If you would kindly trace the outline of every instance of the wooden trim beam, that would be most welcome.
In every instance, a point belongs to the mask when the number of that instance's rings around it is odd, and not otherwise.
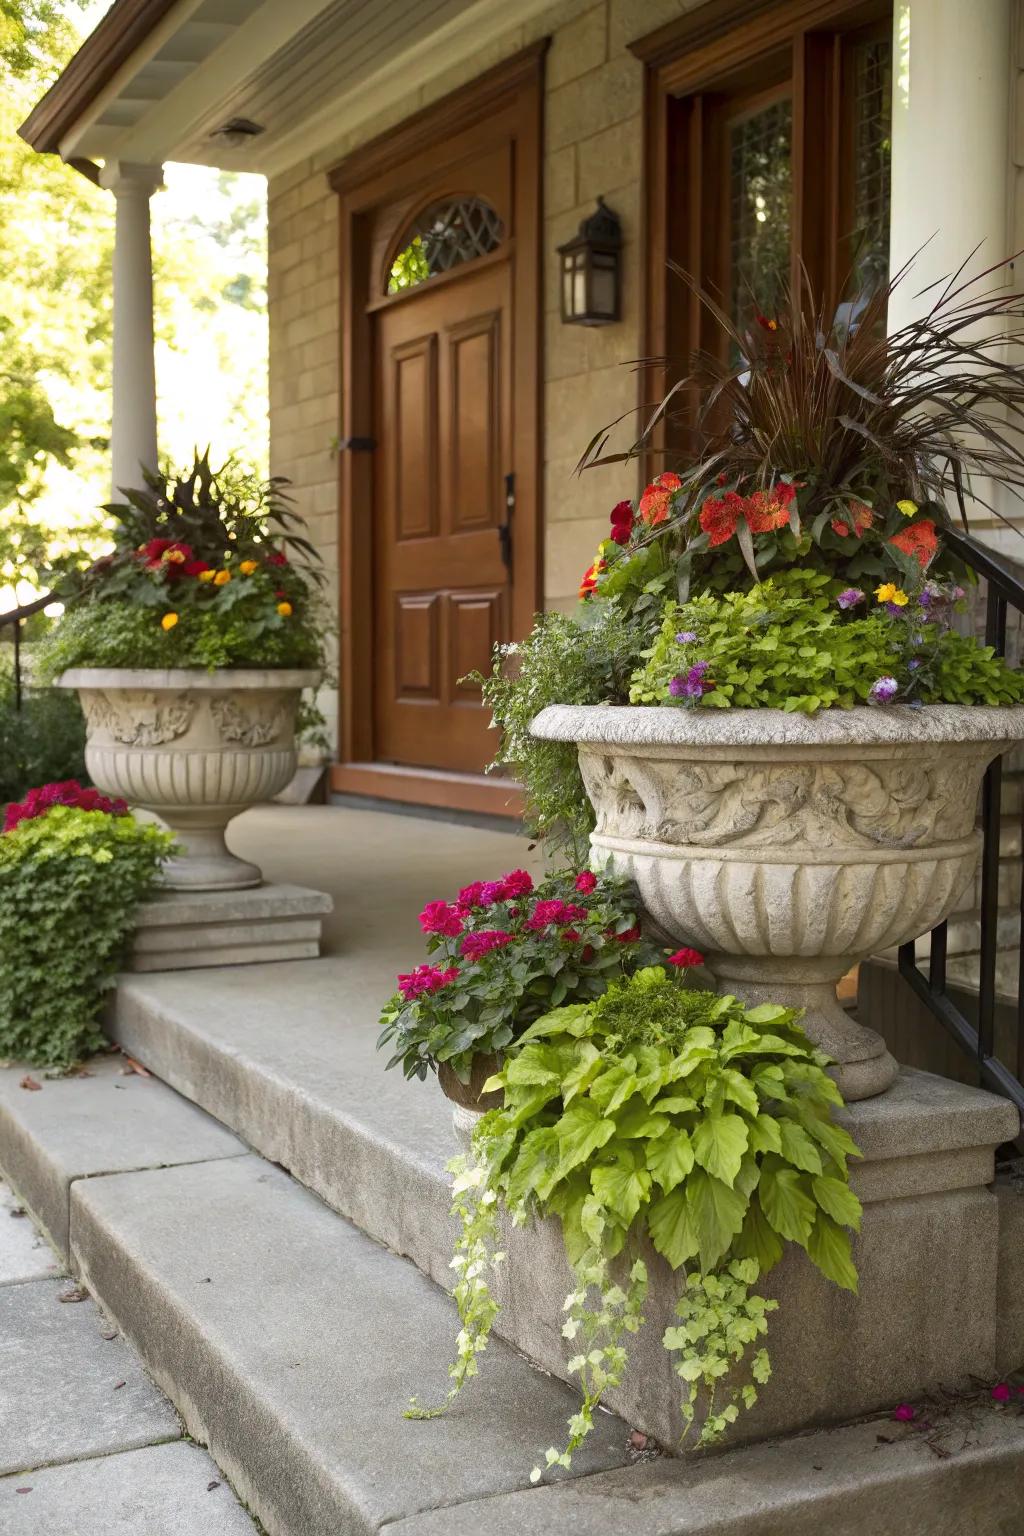
[[[330,785],[332,792],[364,796],[388,801],[521,819],[524,811],[523,791],[514,781],[370,762],[342,762],[331,766]]]

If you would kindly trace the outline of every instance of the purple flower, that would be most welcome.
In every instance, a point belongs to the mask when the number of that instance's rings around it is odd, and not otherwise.
[[[898,691],[898,684],[896,679],[890,676],[882,676],[872,685],[868,696],[870,701],[879,704],[888,703],[893,699]]]
[[[698,638],[697,633],[692,631],[681,631],[676,634],[675,639],[677,643],[683,645],[696,642]]]
[[[917,658],[909,660],[908,666],[909,670],[918,670],[922,664],[921,660]]]
[[[705,676],[710,664],[707,660],[701,660],[694,664],[685,675],[678,675],[669,682],[669,692],[672,697],[699,699],[713,685],[705,681]]]
[[[895,618],[901,618],[905,617],[905,611],[903,606],[891,602],[887,602],[882,605],[889,614],[891,616]]]
[[[848,610],[865,600],[865,594],[858,589],[852,588],[847,588],[837,596],[837,600],[838,606],[844,610]]]

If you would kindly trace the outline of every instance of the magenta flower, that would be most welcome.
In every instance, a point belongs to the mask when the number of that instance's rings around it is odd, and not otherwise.
[[[562,925],[586,919],[589,915],[588,909],[556,899],[537,901],[525,925],[530,931],[540,931],[552,924]]]
[[[475,881],[459,890],[459,906],[468,909],[480,905],[484,885],[483,881]]]
[[[897,693],[899,685],[896,679],[890,676],[882,676],[872,685],[868,696],[870,701],[879,704],[890,703]]]
[[[425,963],[415,968],[414,972],[398,975],[398,989],[405,1001],[412,1001],[423,995],[435,992],[447,985],[457,977],[458,971],[456,967],[450,967],[443,970],[435,966]]]
[[[892,1417],[896,1422],[912,1422],[916,1417],[916,1409],[911,1405],[907,1403],[902,1403],[893,1410]]]
[[[995,1385],[991,1390],[991,1396],[993,1400],[1002,1403],[1009,1402],[1011,1395],[1011,1388],[1006,1382]]]
[[[527,870],[517,869],[506,874],[501,881],[504,888],[505,898],[514,898],[530,894],[534,887],[533,881]]]
[[[463,931],[464,918],[457,908],[440,899],[428,903],[419,916],[420,928],[426,933],[434,933],[454,937]]]
[[[683,947],[667,957],[668,964],[682,969],[704,965],[705,958],[702,953],[691,947]]]
[[[591,871],[586,870],[579,873],[576,878],[574,885],[577,892],[583,895],[589,895],[596,889],[597,883],[597,878]]]
[[[698,699],[714,685],[704,680],[710,664],[707,660],[701,660],[694,664],[685,675],[679,675],[671,679],[669,685],[669,692],[672,697],[694,698]]]
[[[836,600],[839,607],[844,610],[849,610],[865,600],[865,595],[861,590],[853,588],[847,588],[839,594]]]
[[[473,933],[466,934],[461,943],[461,952],[465,959],[475,961],[493,950],[504,947],[512,942],[512,935],[505,930],[483,930]]]

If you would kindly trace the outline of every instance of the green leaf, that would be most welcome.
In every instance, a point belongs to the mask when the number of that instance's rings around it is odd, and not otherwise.
[[[639,1084],[635,1071],[636,1063],[634,1056],[626,1056],[621,1064],[613,1065],[590,1084],[589,1099],[610,1114],[620,1107],[628,1098],[638,1090]]]
[[[691,1173],[694,1163],[694,1154],[690,1139],[685,1131],[678,1130],[662,1136],[647,1145],[646,1152],[646,1166],[655,1180],[666,1194],[670,1192]]]
[[[591,1174],[591,1182],[594,1192],[608,1208],[618,1216],[625,1227],[629,1226],[636,1216],[642,1202],[646,1200],[651,1186],[651,1176],[645,1169],[635,1170],[618,1166],[594,1168]]]
[[[749,1143],[751,1151],[763,1153],[781,1153],[782,1145],[778,1119],[761,1111],[749,1128]]]
[[[647,1224],[654,1246],[668,1261],[674,1270],[698,1254],[700,1244],[684,1191],[678,1189],[652,1202],[647,1211]]]
[[[560,1156],[557,1177],[561,1178],[589,1157],[615,1134],[615,1122],[602,1116],[598,1108],[587,1099],[577,1099],[566,1111],[553,1128],[558,1138]]]
[[[820,1207],[837,1222],[859,1232],[861,1226],[862,1208],[859,1200],[846,1183],[832,1176],[823,1175],[812,1180],[812,1191]]]
[[[820,1144],[844,1173],[847,1169],[847,1158],[863,1156],[853,1139],[845,1129],[832,1121],[808,1112],[801,1115],[802,1123],[811,1136]]]
[[[531,1130],[522,1140],[518,1154],[507,1175],[506,1193],[510,1203],[519,1203],[542,1184],[547,1183],[547,1176],[553,1174],[557,1166],[559,1149],[555,1130],[549,1126]]]
[[[686,1198],[691,1219],[699,1239],[699,1248],[702,1267],[707,1271],[713,1269],[743,1225],[747,1208],[747,1200],[737,1191],[695,1166],[685,1185]]]
[[[577,1037],[582,1036],[591,1025],[593,1016],[593,1003],[576,1003],[551,1010],[535,1021],[518,1039],[521,1046],[533,1040],[559,1033],[566,1033]]]
[[[692,1141],[695,1159],[709,1174],[731,1186],[735,1179],[748,1144],[748,1132],[746,1120],[732,1112],[716,1115],[709,1115],[699,1121],[693,1132]]]
[[[672,1095],[656,1100],[651,1106],[653,1112],[666,1114],[683,1113],[693,1110],[697,1107],[696,1100],[689,1097],[678,1095]]]
[[[732,1068],[724,1068],[720,1074],[726,1097],[736,1103],[752,1117],[757,1115],[759,1110],[759,1099],[755,1089],[747,1078],[740,1072]]]
[[[538,1086],[561,1082],[562,1064],[556,1050],[549,1045],[533,1044],[511,1056],[504,1066],[504,1077],[506,1084],[514,1086]]]
[[[807,1250],[810,1258],[826,1277],[842,1288],[857,1292],[858,1286],[857,1272],[852,1260],[849,1234],[827,1215],[823,1211],[819,1211],[807,1244]]]
[[[806,1245],[817,1211],[815,1204],[804,1188],[803,1176],[796,1170],[783,1164],[775,1156],[768,1156],[763,1163],[759,1189],[759,1197],[762,1209],[772,1227],[784,1238]]]
[[[766,1273],[781,1259],[783,1252],[783,1241],[767,1221],[758,1200],[754,1198],[749,1207],[742,1228],[733,1245],[733,1250],[738,1257],[754,1259],[758,1264],[762,1273]]]
[[[782,1145],[782,1156],[795,1167],[814,1174],[820,1174],[822,1170],[821,1158],[817,1148],[805,1130],[793,1120],[784,1118],[778,1121]]]
[[[616,1126],[618,1136],[625,1139],[635,1139],[656,1140],[672,1129],[672,1121],[667,1117],[653,1112],[639,1095],[616,1115]]]
[[[561,1096],[566,1107],[578,1093],[584,1091],[603,1068],[603,1058],[595,1046],[589,1041],[581,1041],[576,1050],[576,1062],[565,1075],[561,1084]]]

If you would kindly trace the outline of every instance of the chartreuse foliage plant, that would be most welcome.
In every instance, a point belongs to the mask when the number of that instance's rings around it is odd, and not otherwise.
[[[881,603],[861,618],[850,617],[829,594],[834,584],[824,571],[790,571],[747,592],[705,593],[686,604],[666,603],[660,632],[630,681],[630,703],[718,707],[769,707],[812,714],[823,708],[903,700],[907,702],[1004,705],[1024,700],[1024,674],[1012,670],[993,650],[934,621],[935,610],[894,604],[895,614]]]
[[[135,904],[150,890],[172,846],[171,834],[155,826],[136,823],[130,815],[82,809],[68,803],[32,808],[17,819],[8,814],[9,829],[0,836],[0,1054],[43,1069],[64,1070],[105,1043],[98,1022],[104,992],[113,984],[130,931]]]
[[[497,1310],[486,1283],[489,1267],[498,1262],[499,1216],[503,1208],[517,1225],[534,1215],[559,1217],[577,1284],[566,1300],[563,1335],[577,1346],[568,1366],[584,1390],[580,1410],[570,1418],[567,1446],[546,1451],[546,1466],[566,1465],[590,1429],[601,1394],[620,1382],[627,1363],[626,1339],[641,1327],[648,1276],[642,1249],[648,1241],[681,1276],[676,1322],[663,1336],[682,1383],[682,1422],[702,1446],[721,1438],[771,1374],[764,1339],[775,1303],[754,1290],[792,1242],[837,1286],[857,1289],[848,1229],[858,1230],[862,1209],[848,1182],[848,1159],[859,1150],[831,1113],[842,1101],[819,1053],[799,1028],[797,1011],[767,1004],[747,1010],[735,998],[692,989],[656,966],[612,985],[598,1000],[556,1008],[534,1022],[488,1087],[504,1089],[504,1106],[479,1120],[468,1156],[454,1160],[454,1208],[461,1230],[453,1263],[461,1323],[447,1404],[476,1372]],[[409,1413],[425,1417],[444,1410],[414,1404]]]

